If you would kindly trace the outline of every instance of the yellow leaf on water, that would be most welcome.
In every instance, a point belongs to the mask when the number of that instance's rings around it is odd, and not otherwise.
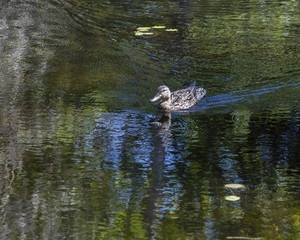
[[[144,32],[144,35],[153,35],[155,33],[151,32]]]
[[[137,30],[140,31],[148,31],[152,28],[150,27],[138,27]]]
[[[152,34],[154,33],[150,32],[136,31],[135,34],[137,36],[150,35],[154,35]]]
[[[225,196],[225,200],[230,201],[236,201],[240,200],[240,197],[235,195],[230,195],[232,196]]]
[[[246,187],[242,184],[238,184],[232,183],[234,184],[226,184],[225,187],[235,189],[244,188]]]
[[[166,29],[166,31],[173,32],[177,32],[179,30],[177,29]]]
[[[152,26],[153,29],[161,29],[166,28],[166,26]]]

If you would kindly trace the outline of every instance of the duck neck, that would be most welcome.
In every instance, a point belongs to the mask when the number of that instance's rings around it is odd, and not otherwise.
[[[166,110],[170,110],[171,108],[171,102],[170,98],[163,100],[160,104],[160,108]]]

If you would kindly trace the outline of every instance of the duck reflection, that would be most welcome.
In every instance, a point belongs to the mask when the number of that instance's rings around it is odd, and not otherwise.
[[[150,178],[151,180],[151,184],[149,188],[148,197],[146,198],[145,221],[147,225],[147,234],[150,240],[156,238],[157,227],[159,222],[160,210],[162,206],[163,191],[165,183],[164,174],[164,164],[166,153],[166,149],[170,144],[170,140],[172,135],[169,130],[171,123],[171,112],[163,112],[159,120],[154,122],[157,127],[153,132],[153,141],[152,143],[153,149],[150,155],[151,167],[151,174]]]
[[[163,111],[161,116],[159,120],[154,122],[154,124],[158,126],[160,128],[158,129],[162,131],[164,130],[168,130],[171,124],[171,112],[167,111]]]

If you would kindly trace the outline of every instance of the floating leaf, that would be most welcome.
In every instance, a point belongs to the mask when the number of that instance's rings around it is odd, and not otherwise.
[[[178,29],[167,29],[164,31],[173,32],[178,32]]]
[[[240,200],[240,197],[235,195],[230,195],[232,196],[225,196],[225,200],[230,201],[236,201]]]
[[[140,27],[136,29],[139,31],[148,31],[152,28],[150,27]]]
[[[166,26],[152,26],[153,29],[161,29],[166,28]]]
[[[138,36],[144,35],[144,33],[139,31],[137,31],[136,30],[135,35]]]
[[[152,34],[154,33],[150,32],[136,31],[135,34],[137,36],[150,35],[154,35]]]
[[[153,35],[155,33],[151,32],[144,32],[144,35]]]
[[[235,189],[244,188],[246,187],[242,184],[226,184],[225,187]]]

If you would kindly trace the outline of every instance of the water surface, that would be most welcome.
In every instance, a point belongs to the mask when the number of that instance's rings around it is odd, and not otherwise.
[[[37,1],[3,0],[0,5],[0,177],[1,239],[262,239],[296,239],[300,237],[299,173],[300,125],[299,107],[300,85],[300,63],[299,39],[300,3],[291,0],[251,1],[138,1],[55,0]],[[159,85],[166,84],[173,90],[188,86],[193,81],[207,90],[207,96],[191,109],[165,116],[147,101],[154,96]],[[137,27],[163,26],[177,31],[167,31],[163,28],[150,29],[151,35],[136,36]],[[245,184],[246,189],[230,190],[224,186],[229,183]],[[224,198],[233,194],[241,198],[237,201],[229,201]]]

